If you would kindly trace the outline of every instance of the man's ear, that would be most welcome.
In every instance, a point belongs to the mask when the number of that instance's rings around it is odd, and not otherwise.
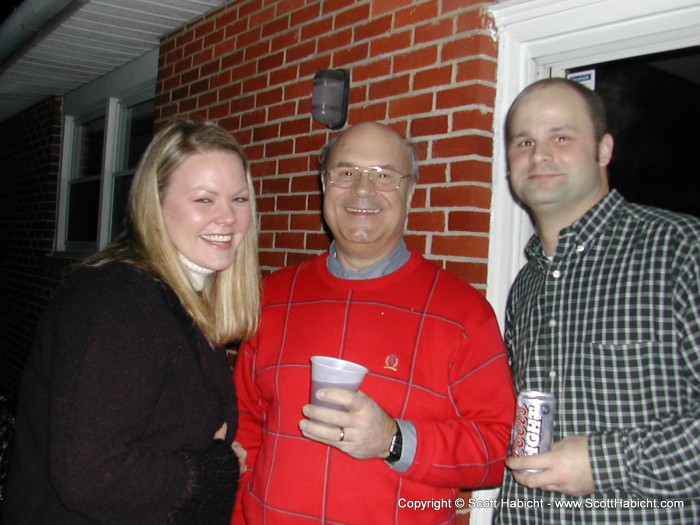
[[[612,159],[613,150],[614,146],[614,141],[612,135],[606,133],[602,138],[598,146],[598,153],[599,165],[606,168]]]

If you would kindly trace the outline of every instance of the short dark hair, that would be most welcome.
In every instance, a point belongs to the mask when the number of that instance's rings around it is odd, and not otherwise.
[[[583,100],[587,108],[594,130],[596,142],[599,143],[608,131],[607,114],[603,101],[599,94],[578,82],[563,78],[557,77],[538,80],[526,87],[516,98],[510,107],[506,118],[505,129],[506,141],[510,137],[511,123],[516,108],[521,99],[526,95],[536,90],[548,87],[554,85],[559,85],[569,87],[579,94]]]

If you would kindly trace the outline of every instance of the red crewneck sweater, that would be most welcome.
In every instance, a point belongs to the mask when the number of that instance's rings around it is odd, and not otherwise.
[[[409,261],[397,271],[385,277],[360,281],[335,278],[325,269],[328,253],[276,272],[264,281],[262,320],[257,338],[242,346],[234,372],[240,415],[238,439],[248,451],[249,470],[244,476],[232,523],[257,525],[312,524],[434,524],[455,523],[455,499],[461,488],[496,486],[501,482],[514,409],[514,395],[508,363],[497,321],[489,304],[478,291],[424,259],[421,255],[413,252]],[[310,394],[310,356],[319,354],[338,357],[363,364],[370,370],[361,389],[393,417],[412,421],[418,433],[415,461],[406,473],[398,473],[381,459],[357,460],[338,450],[303,437],[298,426]]]

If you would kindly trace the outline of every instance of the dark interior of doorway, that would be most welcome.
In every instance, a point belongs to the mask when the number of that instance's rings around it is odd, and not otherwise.
[[[615,140],[613,160],[609,168],[611,186],[618,189],[627,200],[700,216],[700,114],[700,46],[673,51],[618,60],[571,69],[566,73],[595,69],[595,90],[600,93],[608,110],[609,129]]]

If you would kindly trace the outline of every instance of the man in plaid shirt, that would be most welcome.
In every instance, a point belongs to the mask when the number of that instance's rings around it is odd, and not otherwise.
[[[527,87],[511,106],[506,125],[510,182],[515,195],[529,210],[538,231],[525,248],[529,261],[515,281],[508,302],[505,340],[511,356],[516,389],[552,392],[557,400],[552,451],[538,455],[510,458],[496,517],[497,523],[700,524],[700,260],[700,221],[688,216],[626,202],[620,194],[609,189],[607,166],[612,157],[613,139],[606,131],[605,111],[599,97],[589,89],[566,79],[545,79]]]

